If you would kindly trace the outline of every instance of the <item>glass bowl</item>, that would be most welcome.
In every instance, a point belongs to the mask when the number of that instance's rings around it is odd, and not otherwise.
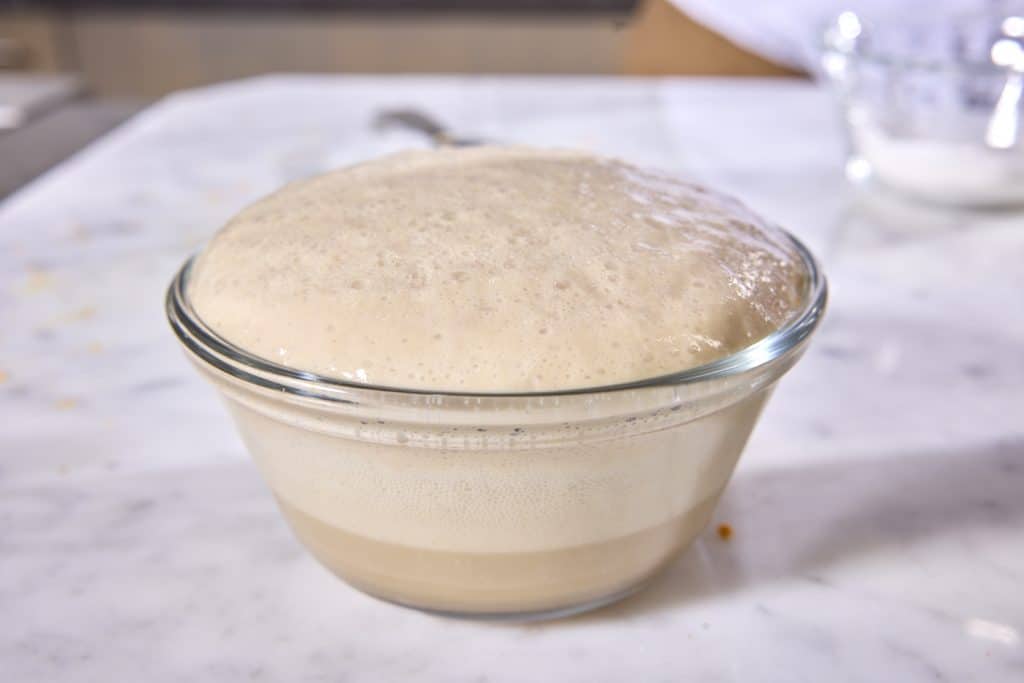
[[[1021,87],[1024,70],[1024,2],[990,4],[981,12],[948,16],[921,8],[905,8],[886,17],[863,17],[844,11],[825,32],[820,66],[837,93],[847,131],[850,153],[846,167],[848,177],[856,183],[874,178],[886,186],[924,200],[963,206],[1010,206],[1024,204],[1024,150],[1020,128]]]
[[[600,606],[633,592],[687,546],[707,523],[772,387],[799,357],[826,307],[826,282],[811,253],[794,239],[806,267],[802,309],[782,328],[740,352],[685,372],[620,385],[567,391],[512,394],[440,393],[363,385],[298,371],[253,356],[217,335],[201,321],[187,299],[191,260],[180,269],[167,294],[166,309],[170,324],[194,364],[222,395],[248,448],[296,536],[321,563],[356,588],[382,599],[430,611],[467,616],[529,618],[557,616]]]

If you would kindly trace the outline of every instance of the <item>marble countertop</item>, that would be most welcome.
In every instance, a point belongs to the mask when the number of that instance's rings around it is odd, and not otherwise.
[[[1024,214],[962,212],[917,206],[881,192],[849,188],[841,177],[842,139],[828,94],[798,82],[576,78],[453,78],[267,77],[177,94],[156,105],[0,204],[0,570],[0,670],[7,681],[851,681],[1022,681],[1024,673]],[[780,385],[714,518],[735,528],[727,542],[710,531],[651,588],[616,606],[565,621],[530,625],[481,624],[433,617],[375,601],[342,585],[305,554],[286,528],[213,392],[189,368],[163,320],[162,294],[175,268],[237,208],[292,178],[392,150],[426,144],[412,132],[373,130],[369,121],[380,108],[398,105],[421,106],[465,134],[514,142],[584,146],[700,179],[734,193],[797,234],[823,258],[832,286],[831,311],[805,359]]]

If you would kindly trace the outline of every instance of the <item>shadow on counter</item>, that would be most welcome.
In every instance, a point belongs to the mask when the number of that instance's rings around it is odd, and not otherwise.
[[[715,596],[767,582],[798,579],[826,586],[830,581],[822,574],[844,562],[885,552],[905,550],[918,541],[943,534],[988,527],[1019,526],[1024,519],[1024,443],[1009,441],[956,452],[918,453],[753,472],[738,476],[729,486],[714,519],[732,522],[736,528],[734,539],[722,542],[711,528],[680,559],[636,596],[608,607],[570,619],[575,622],[626,619],[687,604],[697,604]]]

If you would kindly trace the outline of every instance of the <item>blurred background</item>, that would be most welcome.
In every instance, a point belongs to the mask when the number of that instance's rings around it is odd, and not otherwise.
[[[161,96],[180,89],[273,72],[393,73],[468,73],[799,76],[801,70],[759,57],[694,19],[668,0],[172,0],[22,1],[0,2],[0,198]]]

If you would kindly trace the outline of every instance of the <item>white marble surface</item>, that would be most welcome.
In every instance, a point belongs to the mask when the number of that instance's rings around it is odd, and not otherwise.
[[[1022,681],[1024,671],[1024,216],[1009,214],[973,215],[906,205],[893,198],[849,189],[840,178],[841,139],[827,95],[807,85],[746,81],[275,77],[185,93],[169,98],[0,205],[0,634],[0,677],[6,681],[409,681]],[[824,258],[833,288],[831,312],[806,358],[780,386],[715,517],[736,529],[729,542],[710,532],[647,591],[617,606],[570,620],[526,627],[443,620],[384,604],[350,590],[314,563],[290,536],[215,397],[186,364],[162,318],[162,293],[176,266],[237,208],[291,178],[423,141],[408,132],[375,133],[368,123],[375,109],[396,104],[421,106],[465,133],[503,140],[587,146],[689,175],[734,192],[805,239]]]

